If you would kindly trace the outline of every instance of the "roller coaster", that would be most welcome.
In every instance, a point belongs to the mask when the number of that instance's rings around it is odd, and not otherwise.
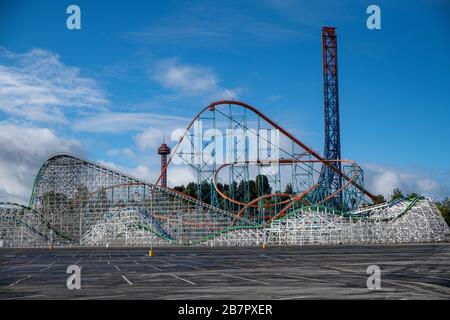
[[[0,203],[0,239],[6,247],[22,247],[55,245],[62,246],[238,246],[267,244],[281,245],[368,243],[434,242],[448,240],[450,232],[444,220],[431,200],[421,197],[402,199],[376,205],[372,203],[374,196],[364,188],[363,170],[354,160],[327,160],[254,107],[239,101],[216,101],[200,111],[179,137],[173,152],[156,183],[152,184],[113,169],[67,154],[54,155],[44,162],[35,179],[29,204]],[[163,174],[175,165],[191,168],[196,173],[195,196],[158,185]],[[343,182],[340,187],[332,191],[323,184],[322,172],[325,166],[341,177]],[[342,166],[342,171],[332,164],[337,162]]]
[[[340,140],[337,58],[337,39],[334,27],[323,27],[322,31],[325,122],[324,157],[256,108],[244,102],[223,100],[214,102],[202,109],[179,135],[173,135],[172,139],[178,142],[167,162],[166,158],[170,151],[167,145],[157,151],[163,156],[161,173],[156,182],[152,184],[118,171],[71,155],[61,154],[50,157],[41,167],[35,179],[29,204],[0,203],[0,244],[4,246],[39,246],[50,245],[73,246],[97,246],[244,245],[275,244],[282,245],[361,243],[428,242],[448,240],[450,230],[431,200],[418,197],[379,204],[373,204],[376,197],[364,187],[364,171],[354,160],[341,159]],[[196,181],[191,183],[191,192],[166,187],[167,171],[174,165],[190,168],[195,173]]]

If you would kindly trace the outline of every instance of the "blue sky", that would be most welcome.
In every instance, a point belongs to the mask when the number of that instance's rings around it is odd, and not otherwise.
[[[439,199],[450,194],[450,137],[449,58],[450,5],[448,1],[287,1],[264,0],[259,1],[0,1],[0,200],[22,201],[28,197],[33,179],[41,162],[51,153],[63,151],[80,154],[86,158],[104,163],[151,181],[155,179],[159,164],[154,148],[173,127],[184,127],[195,114],[212,100],[230,97],[247,102],[257,107],[318,151],[323,151],[323,102],[321,52],[321,26],[336,25],[338,34],[342,156],[359,162],[366,170],[366,184],[373,192],[387,194],[397,185],[407,192],[416,191]],[[369,30],[366,26],[366,7],[376,3],[381,9],[381,30]],[[66,7],[76,3],[81,9],[81,30],[67,30]],[[173,185],[191,177],[175,171],[168,179]]]

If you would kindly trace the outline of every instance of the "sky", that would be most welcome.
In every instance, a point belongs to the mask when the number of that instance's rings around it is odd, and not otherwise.
[[[364,168],[366,188],[374,193],[388,195],[398,186],[404,193],[417,192],[439,200],[450,195],[450,95],[449,60],[450,2],[443,0],[393,1],[299,1],[291,0],[203,1],[49,1],[0,0],[0,201],[28,202],[35,175],[44,160],[54,153],[67,152],[117,169],[154,183],[159,171],[159,158],[154,149],[166,138],[167,143],[173,128],[185,128],[197,112],[214,100],[231,99],[243,101],[255,106],[315,150],[323,151],[323,94],[321,44],[321,26],[336,26],[338,38],[339,76],[342,157],[356,161]],[[179,166],[169,169],[169,186],[178,185],[193,180],[193,173]],[[81,30],[69,30],[66,25],[67,6],[77,4],[81,10]],[[381,30],[368,30],[366,7],[377,4],[381,11]]]

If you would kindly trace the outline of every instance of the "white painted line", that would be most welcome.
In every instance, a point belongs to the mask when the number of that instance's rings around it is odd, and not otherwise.
[[[124,275],[121,275],[122,277],[129,285],[133,285],[133,283],[127,279]]]
[[[205,271],[207,270],[196,266],[189,265],[189,267],[191,267],[201,271]]]
[[[110,261],[108,259],[107,263],[110,264]]]
[[[295,279],[312,281],[315,282],[320,282],[329,284],[332,283],[340,285],[346,285],[343,283],[333,281],[323,280],[315,278],[310,278],[306,277],[289,275],[283,274],[275,274],[278,276]]]
[[[85,297],[75,298],[72,300],[88,300],[107,299],[122,297],[126,296],[124,295],[112,295],[108,296],[99,296]]]
[[[150,264],[149,265],[149,266],[159,271],[161,271],[163,270]]]
[[[136,262],[138,261],[133,260],[134,263],[140,265],[140,263]]]
[[[8,300],[25,299],[41,297],[46,297],[46,295],[39,294],[37,295],[32,295],[24,296],[12,297],[5,299]]]
[[[121,271],[120,268],[115,265],[113,266],[119,271]]]
[[[293,297],[287,297],[277,299],[279,300],[292,300],[303,299],[307,299],[311,297],[307,296],[295,296]]]
[[[244,277],[234,276],[233,275],[221,274],[224,276],[238,279],[245,280],[252,282],[259,283],[266,285],[270,285],[269,283],[257,280],[245,278]]]
[[[211,295],[199,295],[197,296],[189,296],[189,300],[193,300],[207,297],[207,298],[209,297],[210,299]],[[182,295],[178,297],[166,298],[168,300],[186,300],[186,296]]]
[[[180,266],[185,266],[195,269],[202,271],[206,271],[207,270],[196,266],[185,264],[180,264]]]
[[[167,262],[162,259],[159,259],[160,261],[167,265],[171,265],[171,264]]]
[[[20,279],[15,282],[10,284],[9,286],[11,287],[17,284],[22,281],[27,279],[31,277],[29,274],[27,277]]]
[[[242,269],[244,268],[240,267],[228,264],[229,265],[223,264],[221,266],[234,269]]]
[[[197,284],[193,282],[178,276],[174,274],[169,274],[172,276],[188,283],[193,284],[191,285],[195,285]]]

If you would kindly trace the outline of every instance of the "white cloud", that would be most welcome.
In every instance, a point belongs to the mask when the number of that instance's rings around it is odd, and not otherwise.
[[[124,167],[108,161],[98,161],[99,164],[129,175],[136,178],[143,180],[150,183],[155,183],[159,177],[160,173],[160,167],[152,168],[144,164],[140,164],[132,168]],[[172,187],[180,185],[185,185],[196,180],[194,173],[192,169],[185,165],[173,165],[173,164],[169,166],[168,173],[168,186]]]
[[[64,115],[64,108],[100,108],[108,102],[103,92],[93,79],[82,77],[78,68],[65,66],[60,60],[58,55],[42,49],[34,49],[28,52],[20,54],[14,53],[0,47],[0,110],[14,117],[19,117],[34,121],[47,122],[58,122],[63,123],[67,121]]]
[[[233,89],[223,88],[219,86],[219,79],[212,69],[204,66],[194,65],[182,64],[176,59],[167,59],[165,60],[159,61],[151,71],[151,75],[153,79],[165,88],[171,89],[183,95],[190,96],[202,96],[211,98],[228,99],[237,99],[240,89]]]
[[[139,131],[151,127],[163,127],[167,128],[181,126],[181,127],[186,126],[190,119],[182,117],[148,113],[134,113],[112,112],[107,112],[95,115],[74,121],[73,129],[79,131],[109,133],[121,133],[129,131]]]
[[[368,190],[375,194],[382,194],[387,197],[391,195],[394,188],[398,188],[405,194],[411,193],[413,192],[437,199],[441,199],[448,195],[449,189],[449,185],[444,182],[446,180],[442,173],[440,174],[434,174],[421,170],[412,170],[400,169],[378,164],[367,164],[362,167],[364,167],[366,186]]]
[[[34,179],[42,163],[52,154],[61,152],[65,152],[79,154],[82,150],[80,142],[76,140],[62,138],[58,136],[50,129],[31,126],[27,126],[4,123],[0,123],[0,201],[13,201],[25,203],[29,200]]]
[[[168,187],[172,187],[180,185],[185,185],[189,183],[190,182],[192,182],[196,181],[193,170],[187,166],[171,165],[168,169],[167,180],[168,178]]]
[[[151,183],[154,183],[157,179],[159,175],[159,171],[155,171],[151,170],[148,166],[140,164],[134,168],[128,170],[129,173],[133,176]]]
[[[147,165],[140,164],[135,167],[131,168],[119,165],[110,161],[99,160],[95,162],[99,164],[120,172],[150,183],[154,183],[157,179],[159,175],[159,171],[155,170],[151,170]]]
[[[163,141],[164,135],[163,131],[155,128],[148,128],[134,137],[135,142],[138,148],[142,151],[152,150],[154,151]]]
[[[399,176],[396,172],[390,171],[383,171],[385,172],[380,172],[374,176],[372,183],[372,187],[371,189],[377,194],[382,194],[386,195],[392,193],[393,189],[400,187],[401,183],[400,177]]]
[[[441,187],[437,181],[427,178],[417,179],[417,185],[420,191],[421,189],[423,193],[431,194],[439,192]]]
[[[218,87],[217,81],[218,82],[216,75],[211,69],[201,66],[181,65],[176,59],[170,59],[159,62],[154,71],[153,78],[164,87],[172,89],[189,95],[204,94]]]
[[[111,149],[106,152],[107,154],[107,155],[115,157],[120,156],[124,156],[130,158],[131,158],[135,157],[135,153],[129,148],[120,148],[118,149]]]

